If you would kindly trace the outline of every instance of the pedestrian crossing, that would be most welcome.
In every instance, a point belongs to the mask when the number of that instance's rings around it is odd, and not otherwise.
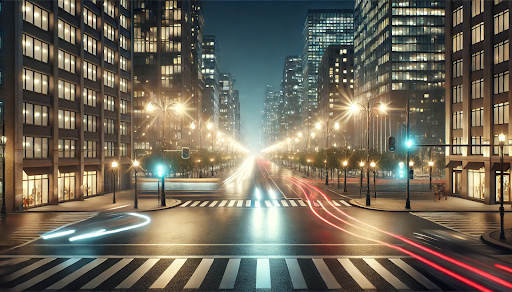
[[[420,291],[439,291],[442,284],[424,275],[415,267],[417,260],[409,257],[377,258],[370,257],[354,258],[347,257],[313,258],[296,257],[278,258],[246,258],[242,257],[186,258],[153,257],[147,258],[99,258],[87,257],[55,258],[51,257],[41,258],[0,258],[0,286],[11,291],[20,291],[63,290],[67,291],[88,290],[99,290],[103,291],[116,289],[135,290],[163,289],[171,291],[192,290],[240,290],[269,289],[277,291],[302,290],[337,290],[341,291],[367,289],[388,290],[392,289]]]
[[[215,208],[213,207],[222,208],[276,208],[280,207],[284,208],[289,207],[309,207],[308,202],[301,199],[282,199],[280,200],[212,200],[214,201],[190,200],[186,201],[179,206],[183,208],[187,207],[190,208]],[[310,200],[313,207],[321,208],[321,203],[323,206],[330,207],[328,200]],[[350,207],[351,205],[347,202],[343,200],[332,200],[331,202],[337,207]]]
[[[452,230],[457,231],[478,239],[483,234],[488,231],[500,229],[500,223],[492,218],[490,218],[484,214],[470,214],[466,213],[444,212],[410,212],[414,215],[430,221]]]

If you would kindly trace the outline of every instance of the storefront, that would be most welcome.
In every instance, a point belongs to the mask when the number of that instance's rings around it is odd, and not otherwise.
[[[76,190],[75,188],[76,184],[75,175],[76,167],[70,166],[72,167],[66,166],[59,166],[58,187],[58,201],[60,202],[72,200],[76,199]]]
[[[49,179],[48,174],[39,174],[27,175],[27,172],[23,171],[23,205],[28,208],[29,207],[34,207],[43,205],[49,203]]]
[[[97,171],[84,171],[83,180],[83,188],[84,196],[87,197],[97,195]]]
[[[485,200],[485,170],[482,166],[482,168],[476,170],[472,169],[468,169],[467,191],[467,195],[469,199],[470,198],[481,200]]]
[[[508,163],[503,163],[503,192],[504,202],[510,202],[510,164]],[[500,163],[495,163],[492,168],[492,170],[495,174],[495,181],[496,185],[495,190],[495,202],[500,204],[501,200],[501,168],[502,168]]]

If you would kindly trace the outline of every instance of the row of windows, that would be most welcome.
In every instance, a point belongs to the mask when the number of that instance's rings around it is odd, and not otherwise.
[[[494,64],[497,64],[509,60],[509,40],[505,40],[507,41],[501,42],[499,43],[494,46]]]
[[[463,6],[460,6],[454,10],[452,14],[453,22],[453,27],[454,27],[462,23],[463,21]]]
[[[59,139],[58,142],[58,146],[59,158],[74,158],[75,156],[76,140],[63,139]]]
[[[472,71],[482,70],[484,67],[484,51],[483,51],[472,54],[472,62],[471,60]]]
[[[502,103],[494,104],[493,109],[493,124],[497,125],[504,124],[509,124],[509,102]],[[480,107],[481,108],[472,109],[471,114],[471,126],[476,127],[483,126],[484,108]],[[463,111],[458,111],[453,113],[452,114],[452,129],[461,129],[463,126]]]
[[[25,34],[23,34],[23,39],[22,43],[23,51],[23,55],[37,60],[45,63],[49,62],[48,61],[49,44]]]
[[[475,127],[479,126],[483,126],[483,114],[484,110],[482,106],[481,108],[473,109],[471,113],[471,126]]]
[[[475,44],[484,40],[484,23],[482,22],[478,24],[474,26],[473,26],[471,30],[472,36],[471,41],[472,39],[472,44]]]
[[[58,91],[59,98],[65,99],[68,100],[75,101],[75,92],[76,92],[75,88],[76,88],[75,84],[71,83],[61,80],[59,80]]]
[[[64,51],[60,50],[58,52],[58,66],[59,68],[72,73],[75,73],[76,63],[75,65],[76,58],[75,56]]]
[[[48,158],[48,147],[49,149],[48,138],[46,138],[23,136],[23,142],[24,158]],[[59,139],[58,142],[59,158],[74,158],[76,155],[76,140],[66,139]],[[89,158],[97,157],[97,141],[84,141],[83,150],[84,157]],[[115,156],[115,142],[104,142],[104,153],[106,157],[111,157]],[[120,143],[120,156],[127,156],[128,152],[127,143]]]
[[[73,26],[59,19],[58,22],[58,37],[72,44],[75,44],[76,40],[76,28]]]
[[[47,106],[37,105],[29,103],[24,103],[23,106],[23,122],[26,124],[31,124],[36,125],[47,126],[48,125],[49,117],[48,112],[49,108]]]
[[[481,155],[483,154],[482,150],[483,140],[482,136],[475,136],[471,137],[471,145],[476,145],[471,147],[471,154],[476,155]],[[493,155],[498,155],[500,154],[499,139],[499,135],[494,135],[493,144],[494,145],[498,145],[493,147]],[[457,155],[463,154],[461,150],[463,148],[460,146],[455,146],[457,147],[452,147],[452,154]],[[452,139],[453,146],[454,145],[462,145],[462,137],[456,137]],[[504,155],[508,155],[508,147],[504,147]],[[504,135],[506,136],[506,140],[508,140],[508,135]]]
[[[75,15],[76,11],[75,4],[75,0],[58,0],[58,6],[64,10],[72,15]]]
[[[73,111],[63,110],[58,110],[58,127],[62,129],[76,129],[76,115],[77,113]]]
[[[494,16],[494,34],[497,34],[504,31],[509,29],[509,10],[505,10],[505,11],[499,13]]]
[[[24,2],[23,11],[23,19],[28,22],[46,31],[48,31],[48,13],[46,10],[42,9],[37,6],[32,4],[31,2],[26,1]]]
[[[462,129],[463,121],[463,113],[462,111],[458,111],[453,113],[452,114],[452,129]]]
[[[91,132],[97,132],[97,118],[96,116],[88,115],[84,115],[83,124],[84,122],[84,131]]]
[[[497,94],[510,91],[509,90],[509,71],[505,71],[507,72],[503,72],[494,75],[494,94]]]
[[[462,59],[461,59],[453,61],[453,65],[452,72],[453,78],[461,77],[463,73],[463,64]]]
[[[480,14],[484,11],[484,0],[471,0],[471,11],[472,17],[473,17]]]

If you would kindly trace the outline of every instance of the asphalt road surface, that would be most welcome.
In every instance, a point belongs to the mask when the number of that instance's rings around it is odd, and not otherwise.
[[[350,197],[313,183],[299,173],[258,158],[246,160],[223,175],[219,192],[199,194],[179,194],[182,205],[172,209],[146,213],[101,213],[66,219],[80,222],[66,226],[50,234],[53,238],[31,240],[23,243],[15,241],[0,254],[0,289],[15,291],[63,290],[128,291],[154,290],[171,291],[193,290],[204,291],[224,290],[245,291],[290,291],[299,290],[330,291],[393,290],[435,291],[439,290],[458,291],[512,291],[512,256],[482,244],[470,229],[457,230],[458,225],[446,226],[450,221],[483,222],[495,220],[495,215],[481,216],[470,213],[451,213],[444,217],[437,213],[419,214],[371,211],[352,206],[348,203]],[[45,214],[44,222],[60,214]],[[18,219],[13,225],[20,224],[24,220]]]

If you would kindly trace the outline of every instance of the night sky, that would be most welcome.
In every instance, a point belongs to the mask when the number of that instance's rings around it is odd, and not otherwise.
[[[219,43],[221,55],[220,60],[220,67],[221,73],[231,72],[235,80],[234,89],[240,92],[242,135],[248,142],[247,147],[252,150],[257,150],[259,142],[265,89],[266,85],[273,85],[279,88],[280,84],[285,57],[289,55],[302,55],[302,33],[303,25],[308,9],[333,9],[353,8],[353,1],[227,1],[205,0],[203,4],[203,11],[205,23],[205,35],[215,35]]]

